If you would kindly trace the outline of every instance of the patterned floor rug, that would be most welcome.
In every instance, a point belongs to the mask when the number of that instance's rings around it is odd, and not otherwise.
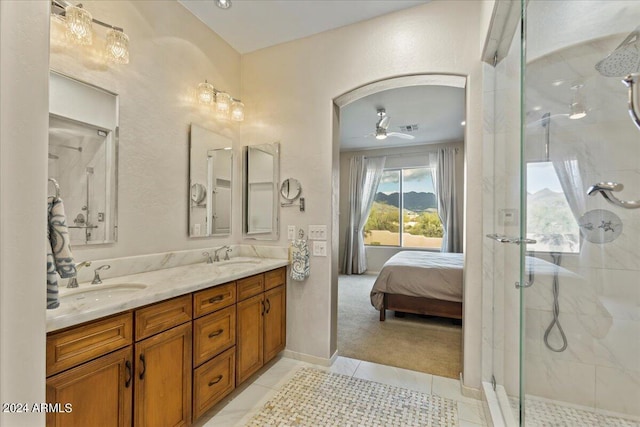
[[[248,426],[370,426],[435,427],[458,426],[457,411],[457,403],[453,400],[343,375],[328,373],[314,368],[302,368],[295,375],[249,422]]]

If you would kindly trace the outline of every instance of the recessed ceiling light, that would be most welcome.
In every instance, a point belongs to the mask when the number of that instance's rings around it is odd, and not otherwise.
[[[553,82],[552,81],[552,85],[556,87],[561,85],[565,82],[562,80],[557,80]]]
[[[216,5],[221,8],[223,9],[227,9],[231,7],[231,0],[216,0]]]
[[[460,124],[462,126],[466,126],[466,121],[463,120]]]

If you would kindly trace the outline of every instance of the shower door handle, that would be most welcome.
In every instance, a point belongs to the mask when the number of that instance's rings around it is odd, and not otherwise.
[[[485,236],[487,237],[501,243],[506,243],[517,244],[519,245],[523,243],[526,244],[534,244],[538,242],[533,239],[514,237],[510,237],[505,235],[493,234],[489,234]]]

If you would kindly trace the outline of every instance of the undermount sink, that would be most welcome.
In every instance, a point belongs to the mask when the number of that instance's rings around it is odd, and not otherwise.
[[[68,302],[74,302],[79,303],[105,301],[123,298],[147,288],[147,284],[133,283],[115,283],[113,284],[87,285],[82,285],[79,288],[60,293],[59,299],[61,303]]]
[[[231,258],[233,259],[222,261],[216,262],[215,265],[220,267],[227,266],[242,264],[260,264],[261,260],[260,259],[250,258]]]

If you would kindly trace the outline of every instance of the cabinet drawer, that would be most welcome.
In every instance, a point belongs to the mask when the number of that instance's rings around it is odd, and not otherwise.
[[[135,337],[136,341],[140,340],[171,328],[191,320],[192,318],[192,301],[191,294],[183,296],[149,306],[135,311]]]
[[[53,333],[47,336],[46,351],[46,372],[49,376],[98,357],[120,348],[130,345],[133,341],[133,323],[131,311],[119,315],[75,327],[65,331]]]
[[[236,305],[229,307],[203,317],[199,318],[194,321],[194,347],[193,351],[194,361],[194,366],[198,366],[212,357],[235,344],[236,340]]]
[[[243,279],[237,280],[237,300],[240,301],[258,294],[264,291],[264,275],[262,274],[252,276]]]
[[[200,292],[194,293],[193,308],[194,318],[196,318],[223,308],[235,303],[236,299],[236,286],[235,282],[217,286]]]
[[[265,279],[265,283],[264,290],[268,290],[276,287],[285,284],[286,278],[286,267],[282,267],[275,270],[269,271],[264,273]]]
[[[220,355],[194,370],[194,393],[193,408],[194,420],[198,418],[204,413],[232,391],[235,389],[235,347],[232,347]]]

